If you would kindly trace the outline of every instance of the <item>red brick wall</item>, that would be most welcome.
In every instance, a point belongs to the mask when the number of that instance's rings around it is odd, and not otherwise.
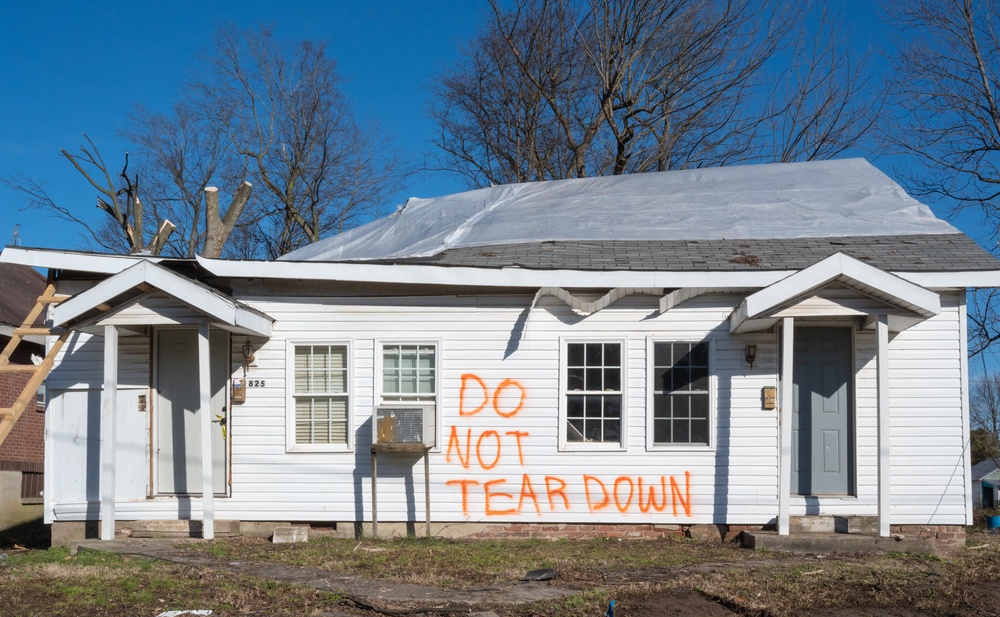
[[[668,537],[687,537],[690,533],[690,525],[658,524],[564,524],[514,523],[493,525],[480,532],[469,536],[475,538],[491,539],[512,538],[541,538],[546,539],[569,538],[575,539],[594,538],[656,539]],[[745,525],[719,526],[711,525],[719,531],[718,539],[733,540],[743,531],[760,531],[768,526],[759,525]]]
[[[898,533],[931,540],[940,555],[951,558],[956,556],[966,544],[966,527],[959,525],[890,525],[890,533]]]
[[[23,413],[11,432],[0,446],[0,461],[10,461],[39,464],[43,464],[44,432],[44,414],[37,411],[32,401]],[[30,373],[1,373],[0,378],[0,407],[6,408],[11,406],[21,393],[24,386],[30,378]]]

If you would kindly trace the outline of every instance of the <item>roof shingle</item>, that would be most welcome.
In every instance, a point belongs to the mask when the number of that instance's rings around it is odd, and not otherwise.
[[[564,241],[506,244],[450,249],[431,256],[364,261],[366,263],[438,265],[494,268],[517,267],[529,269],[563,269],[601,271],[625,270],[634,271],[745,271],[802,269],[836,253],[841,252],[882,270],[901,272],[1000,270],[1000,262],[963,233],[949,234],[766,239],[629,241]]]

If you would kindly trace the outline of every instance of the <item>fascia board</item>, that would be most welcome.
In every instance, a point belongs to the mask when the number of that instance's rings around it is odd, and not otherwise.
[[[235,278],[247,278],[442,285],[466,285],[500,287],[620,288],[741,287],[765,287],[792,274],[795,270],[767,271],[702,272],[629,271],[536,270],[520,268],[487,268],[316,262],[256,261],[216,260],[197,257],[198,263],[207,271],[215,276]]]
[[[114,275],[91,288],[55,306],[53,313],[53,323],[57,326],[63,325],[81,316],[86,312],[103,303],[146,281],[145,277],[144,264],[140,262],[133,265],[129,268]]]
[[[1000,270],[996,271],[970,271],[948,272],[899,272],[893,273],[898,277],[925,288],[936,289],[969,288],[1000,288]]]
[[[863,263],[840,252],[823,260],[747,297],[741,305],[745,303],[744,318],[754,318],[797,297],[816,289],[834,280],[842,277],[881,290],[916,312],[929,316],[939,314],[941,310],[939,295],[921,286]]]
[[[247,329],[264,336],[271,336],[271,319],[261,314],[240,306],[232,300],[222,297],[215,292],[201,287],[183,277],[150,262],[142,261],[100,283],[94,287],[56,306],[53,315],[54,323],[59,326],[70,322],[96,306],[144,283],[156,288],[193,307],[212,318],[227,324]]]
[[[259,336],[270,338],[272,333],[273,320],[265,315],[258,312],[252,311],[240,306],[236,306],[233,324],[242,329]]]
[[[752,272],[641,272],[630,271],[588,272],[573,270],[535,270],[511,268],[495,269],[488,268],[300,262],[274,262],[217,260],[198,257],[196,261],[212,274],[237,278],[286,278],[308,280],[333,280],[367,282],[440,284],[445,285],[486,284],[493,286],[525,287],[558,286],[572,287],[617,286],[650,287],[699,287],[707,280],[720,287],[739,285],[750,287],[765,287],[796,272],[791,270]],[[59,250],[7,247],[0,254],[0,262],[11,263],[36,267],[108,274],[117,274],[140,262],[162,263],[166,258],[146,256],[103,255]],[[1000,287],[1000,269],[984,271],[891,272],[896,276],[922,287],[936,289]]]
[[[0,262],[10,263],[41,268],[67,270],[105,274],[117,274],[133,266],[138,263],[151,262],[155,263],[163,260],[163,258],[145,256],[141,257],[113,255],[103,255],[87,253],[16,247],[5,247],[0,255]]]

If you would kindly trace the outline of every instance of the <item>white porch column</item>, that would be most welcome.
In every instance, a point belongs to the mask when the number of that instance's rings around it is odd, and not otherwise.
[[[104,383],[101,398],[101,474],[100,478],[101,500],[100,518],[101,526],[101,540],[113,540],[115,536],[115,468],[118,362],[118,332],[115,326],[107,325],[104,329]]]
[[[879,537],[888,537],[890,533],[890,523],[889,519],[890,505],[890,434],[888,362],[889,362],[888,345],[888,315],[880,314],[876,324],[877,344],[876,351],[877,373],[877,409],[878,487],[877,520]]]
[[[201,428],[201,460],[203,489],[202,494],[203,528],[203,539],[214,539],[214,495],[212,441],[212,422],[209,340],[209,327],[207,323],[201,323],[198,330],[198,362]]]
[[[780,380],[781,398],[779,417],[780,438],[779,443],[779,494],[778,535],[789,535],[792,452],[792,432],[794,397],[793,374],[794,330],[794,319],[786,316],[782,321],[781,347],[782,351]]]

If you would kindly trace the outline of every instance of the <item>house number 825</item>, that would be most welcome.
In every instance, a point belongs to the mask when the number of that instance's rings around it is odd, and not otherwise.
[[[252,380],[248,380],[248,386],[251,387],[261,387],[259,388],[265,387],[265,380],[256,380],[250,379]]]

